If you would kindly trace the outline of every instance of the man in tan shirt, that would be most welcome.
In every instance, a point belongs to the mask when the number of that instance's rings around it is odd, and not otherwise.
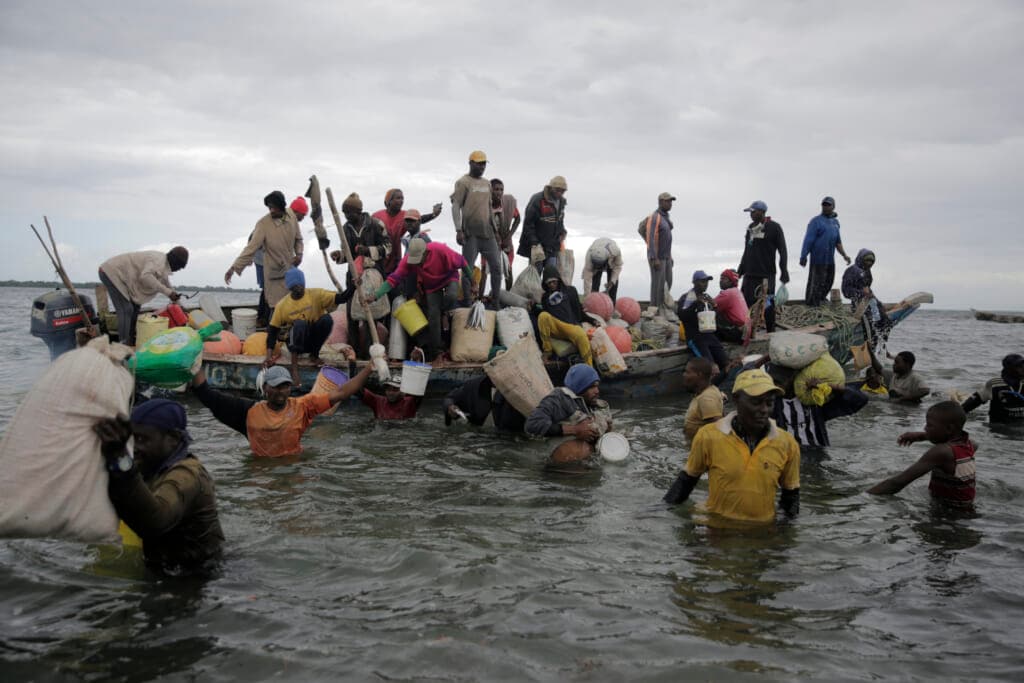
[[[303,240],[295,213],[287,208],[283,192],[275,191],[265,196],[264,203],[269,212],[257,222],[248,243],[225,274],[225,283],[229,285],[233,275],[242,273],[246,267],[253,263],[257,251],[262,248],[264,252],[264,260],[265,294],[268,305],[272,308],[289,292],[284,281],[285,274],[291,267],[300,265],[303,253]]]
[[[134,346],[135,342],[136,323],[141,306],[160,294],[166,295],[173,303],[179,299],[179,295],[170,284],[169,275],[184,268],[187,264],[189,255],[186,247],[176,246],[168,252],[152,251],[130,252],[113,257],[101,264],[98,275],[102,284],[106,287],[117,316],[118,337],[122,343]]]
[[[486,155],[480,150],[471,153],[469,157],[469,172],[457,180],[451,197],[453,219],[458,244],[462,245],[462,254],[470,268],[474,267],[477,257],[482,254],[486,260],[490,277],[492,306],[497,307],[502,281],[501,253],[492,223],[491,210],[491,184],[483,176],[487,161]],[[470,283],[463,281],[463,292],[468,292]]]

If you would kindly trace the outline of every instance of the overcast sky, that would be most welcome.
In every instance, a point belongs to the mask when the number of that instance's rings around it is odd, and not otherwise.
[[[1024,256],[1020,226],[1024,132],[1024,2],[729,2],[341,2],[4,2],[0,7],[0,150],[3,187],[0,279],[47,279],[53,270],[28,226],[50,216],[72,279],[95,280],[98,263],[120,252],[184,245],[192,252],[189,267],[172,278],[178,284],[218,284],[264,210],[263,195],[280,188],[290,199],[303,193],[312,172],[340,198],[357,190],[370,212],[382,207],[386,189],[401,187],[409,209],[446,203],[432,235],[455,246],[448,197],[473,148],[487,151],[487,177],[500,177],[522,206],[556,173],[568,178],[566,226],[578,259],[596,236],[617,238],[627,259],[620,293],[646,298],[649,275],[635,227],[665,190],[678,196],[673,216],[676,297],[697,267],[715,273],[739,263],[749,202],[761,198],[787,234],[794,296],[802,295],[807,272],[796,263],[806,226],[825,194],[835,196],[846,251],[876,250],[875,291],[890,301],[919,290],[932,291],[939,308],[1024,309]],[[307,219],[307,283],[330,287]],[[233,285],[256,286],[251,267]]]

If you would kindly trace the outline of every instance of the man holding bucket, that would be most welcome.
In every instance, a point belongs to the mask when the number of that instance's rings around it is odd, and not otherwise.
[[[458,296],[457,288],[461,273],[468,282],[472,282],[472,271],[464,257],[440,242],[426,242],[418,237],[409,241],[408,251],[397,267],[371,296],[371,301],[383,296],[408,276],[416,278],[417,288],[424,293],[428,310],[427,314],[428,342],[424,344],[429,362],[443,351],[442,328],[442,315],[456,305]],[[424,331],[422,311],[415,315],[419,308],[415,300],[411,299],[395,313],[411,338]],[[471,293],[475,297],[477,287],[473,284]],[[411,322],[416,317],[420,322]]]
[[[279,301],[268,327],[266,357],[263,365],[268,368],[275,363],[274,352],[280,333],[284,333],[291,356],[291,378],[295,387],[301,386],[298,373],[298,354],[308,353],[317,359],[321,348],[331,333],[333,321],[329,311],[351,299],[354,291],[352,287],[343,292],[334,292],[318,288],[306,289],[304,275],[300,269],[292,267],[284,276],[290,295]]]
[[[716,326],[715,302],[707,293],[708,283],[714,278],[702,270],[698,270],[693,273],[692,281],[693,287],[680,298],[677,304],[677,315],[683,325],[688,346],[698,357],[705,358],[718,365],[712,374],[716,375],[728,366],[728,355],[715,334]]]

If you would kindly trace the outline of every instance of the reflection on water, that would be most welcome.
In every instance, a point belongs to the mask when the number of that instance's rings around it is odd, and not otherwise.
[[[0,541],[0,667],[4,680],[268,679],[295,680],[607,680],[732,679],[749,672],[771,679],[1018,679],[1024,604],[1021,433],[986,425],[983,410],[967,426],[978,444],[978,503],[972,516],[932,509],[923,478],[895,497],[875,498],[862,491],[920,457],[923,447],[897,448],[896,435],[923,425],[923,410],[872,402],[860,415],[830,423],[831,448],[805,454],[802,464],[801,515],[791,522],[753,528],[710,527],[698,504],[706,498],[706,481],[694,490],[694,503],[670,510],[658,502],[686,459],[681,420],[687,397],[616,406],[616,426],[629,437],[633,453],[627,462],[570,474],[547,471],[543,463],[553,444],[466,427],[444,428],[438,401],[426,401],[415,421],[380,426],[358,402],[313,423],[300,457],[270,461],[252,459],[241,436],[218,423],[192,399],[185,399],[196,453],[214,476],[227,544],[223,574],[205,584],[102,575],[103,551],[72,542]],[[967,314],[920,313],[895,330],[889,348],[917,352],[919,369],[937,390],[972,390],[997,369],[1000,357],[1020,343],[1005,326],[982,327]],[[26,333],[31,290],[0,290],[0,340],[9,351],[0,368],[10,392],[0,397],[0,424],[7,424],[28,387],[46,367],[45,347]],[[960,356],[962,339],[974,340],[970,356]]]

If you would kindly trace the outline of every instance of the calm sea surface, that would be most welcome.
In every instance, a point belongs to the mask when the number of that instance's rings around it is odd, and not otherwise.
[[[756,530],[723,530],[703,526],[689,503],[674,511],[657,503],[685,460],[681,419],[689,396],[615,406],[617,428],[629,436],[634,451],[627,463],[575,477],[545,473],[541,465],[550,445],[463,427],[444,428],[438,401],[425,403],[418,419],[401,424],[375,425],[368,410],[356,404],[313,423],[298,460],[254,461],[241,437],[218,423],[191,398],[185,398],[196,452],[215,477],[228,552],[222,577],[204,583],[131,578],[132,557],[101,560],[99,548],[59,541],[0,541],[0,680],[533,680],[828,679],[1014,679],[1024,676],[1024,433],[989,428],[986,407],[970,418],[967,428],[978,444],[978,504],[974,517],[952,517],[930,506],[924,478],[891,499],[867,496],[863,489],[919,458],[926,446],[896,447],[898,433],[923,428],[923,409],[872,403],[858,415],[830,423],[833,448],[802,458],[802,513],[795,522]],[[1024,351],[1024,326],[974,321],[970,313],[921,310],[894,331],[889,350],[913,350],[933,390],[969,392],[998,372],[1001,356]],[[0,429],[7,425],[22,398],[49,363],[45,345],[28,334],[30,301],[42,290],[0,288]],[[692,496],[705,500],[706,482]]]

